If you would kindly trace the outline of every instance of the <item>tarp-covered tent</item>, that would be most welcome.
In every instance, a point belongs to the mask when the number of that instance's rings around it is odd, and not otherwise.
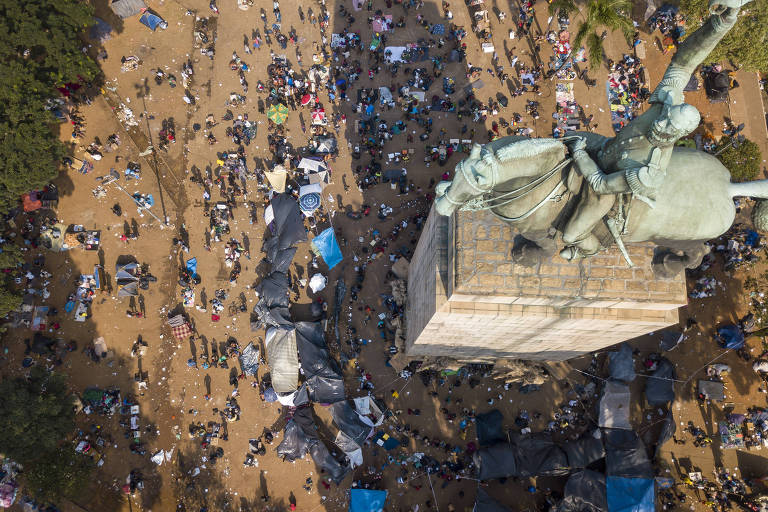
[[[321,322],[297,322],[295,326],[296,338],[296,345],[301,358],[301,368],[305,378],[311,400],[320,403],[333,403],[345,400],[345,394],[343,378],[337,363],[329,354],[324,337],[324,331]]]
[[[487,494],[482,488],[478,487],[478,490],[474,507],[472,512],[510,512],[510,509],[501,505]]]
[[[744,344],[745,338],[743,333],[739,327],[735,325],[726,325],[717,329],[717,336],[719,339],[722,346],[727,349],[737,350],[742,348]]]
[[[337,152],[338,146],[337,139],[332,136],[316,136],[311,142],[311,147],[312,151],[316,154],[332,154]]]
[[[478,442],[480,446],[490,446],[506,440],[502,427],[503,417],[502,413],[496,409],[494,409],[487,413],[477,415],[475,424],[477,433]]]
[[[507,477],[555,476],[567,474],[570,470],[565,452],[551,440],[547,437],[536,435],[514,436],[511,443],[500,443],[477,451],[474,455],[474,461],[478,469],[478,479],[484,480]]]
[[[608,508],[606,492],[606,480],[604,475],[590,470],[585,470],[572,474],[566,483],[563,494],[563,499],[555,509],[555,512],[607,512]]]
[[[239,358],[242,370],[245,375],[257,376],[259,365],[260,354],[258,349],[250,342],[243,350]]]
[[[605,429],[606,460],[606,475],[630,478],[654,478],[654,472],[643,443],[634,431],[614,429]]]
[[[267,360],[271,370],[272,386],[277,393],[290,393],[298,389],[298,379],[299,365],[295,329],[283,327],[271,327],[266,330],[265,345],[267,353]]]
[[[387,491],[354,488],[350,490],[350,499],[349,512],[382,512],[386,501]]]
[[[348,457],[352,468],[362,464],[362,446],[365,441],[373,432],[373,427],[362,421],[362,418],[347,400],[337,402],[331,405],[331,413],[334,423],[340,429],[334,442]]]
[[[158,27],[162,29],[167,29],[167,22],[161,17],[155,13],[148,10],[147,9],[141,17],[139,21],[153,31],[155,31]]]
[[[722,102],[727,101],[729,92],[730,79],[727,73],[723,72],[708,72],[704,78],[704,85],[707,97],[712,102]]]
[[[259,299],[253,311],[257,321],[250,324],[253,331],[264,326],[282,326],[289,327],[293,325],[290,317],[289,304],[289,280],[288,275],[282,272],[273,271],[258,284],[253,290],[258,294]],[[287,270],[291,262],[296,249],[282,251],[281,256],[282,260],[276,266]]]
[[[265,175],[275,191],[275,192],[280,193],[284,193],[287,176],[287,172],[285,168],[281,165],[277,165],[272,171],[265,171]]]
[[[284,437],[277,450],[278,455],[292,461],[302,458],[308,451],[318,467],[326,472],[334,482],[339,484],[352,468],[341,464],[331,455],[327,447],[319,438],[310,406],[299,407],[294,411],[292,419],[287,422],[284,433]]]
[[[650,478],[633,478],[615,477],[609,476],[606,480],[607,503],[609,512],[655,512],[655,505],[654,480]]]
[[[628,382],[632,382],[635,378],[634,361],[632,355],[632,348],[626,343],[622,343],[617,351],[609,352],[609,372],[612,379]]]
[[[343,257],[333,229],[332,227],[328,227],[320,233],[312,240],[311,245],[314,250],[320,254],[330,269],[333,269],[336,265],[342,261]]]
[[[136,15],[146,8],[146,4],[141,0],[112,0],[110,7],[113,12],[119,17],[125,19]]]
[[[602,428],[614,428],[631,430],[632,428],[630,421],[630,390],[628,385],[624,383],[616,381],[607,381],[604,388],[602,396],[599,403],[599,416],[598,425]]]
[[[129,263],[116,265],[116,273],[115,278],[117,285],[117,297],[134,296],[138,296],[138,291],[139,279],[136,275],[139,267],[138,263],[133,262]]]
[[[674,389],[674,383],[675,373],[673,364],[667,358],[661,358],[652,374],[646,380],[646,384],[645,393],[648,404],[652,406],[662,406],[673,400],[675,396]]]
[[[88,35],[91,40],[103,43],[111,38],[112,28],[110,24],[98,17],[94,17],[94,24],[89,28]]]
[[[265,213],[265,219],[272,232],[273,236],[264,242],[262,249],[266,254],[267,261],[272,264],[275,271],[275,265],[286,270],[296,251],[294,246],[298,243],[308,240],[298,203],[291,197],[285,194],[277,194],[272,199]]]

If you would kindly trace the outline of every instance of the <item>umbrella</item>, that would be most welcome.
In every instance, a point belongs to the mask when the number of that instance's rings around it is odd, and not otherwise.
[[[301,99],[301,105],[304,106],[305,106],[313,101],[313,99],[311,95],[309,94],[305,94]]]
[[[325,122],[325,113],[324,109],[317,109],[313,111],[312,111],[311,115],[312,123],[315,124],[324,124]]]
[[[310,214],[316,210],[320,207],[321,197],[319,193],[313,192],[302,196],[299,200],[299,206],[301,210],[307,214]]]
[[[278,125],[283,123],[287,119],[288,115],[288,109],[284,104],[280,103],[278,104],[271,105],[267,111],[267,115],[268,119]]]

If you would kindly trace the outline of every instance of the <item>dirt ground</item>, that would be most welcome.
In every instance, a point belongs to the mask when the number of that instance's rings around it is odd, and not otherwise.
[[[135,301],[144,318],[129,318],[130,300],[105,292],[94,301],[91,318],[81,324],[62,314],[56,337],[76,340],[82,349],[96,336],[103,336],[111,352],[107,360],[96,364],[78,350],[67,357],[61,369],[71,376],[72,390],[79,392],[90,386],[117,386],[125,393],[138,393],[148,456],[131,454],[116,419],[79,415],[80,427],[87,430],[96,424],[113,439],[103,449],[104,462],[89,490],[76,500],[62,504],[63,511],[176,510],[179,495],[206,495],[211,510],[286,510],[292,498],[300,511],[346,511],[353,480],[390,490],[386,510],[428,509],[427,501],[437,510],[471,510],[478,484],[476,480],[444,481],[408,466],[406,483],[396,483],[399,471],[382,448],[365,448],[363,465],[338,486],[327,487],[309,456],[292,464],[276,458],[279,435],[255,468],[242,466],[250,438],[256,438],[282,417],[279,406],[260,401],[257,390],[241,383],[241,420],[227,425],[229,440],[221,443],[225,457],[214,466],[203,461],[199,442],[186,436],[190,422],[218,420],[213,408],[223,408],[230,390],[228,370],[189,368],[186,360],[233,335],[242,346],[261,337],[249,329],[249,313],[223,311],[220,322],[193,307],[187,309],[202,340],[177,342],[165,324],[168,312],[179,305],[178,265],[196,256],[202,283],[195,289],[212,298],[216,289],[228,289],[227,307],[243,292],[250,310],[255,302],[251,287],[263,273],[260,249],[265,228],[262,215],[253,225],[244,204],[235,209],[231,237],[249,239],[250,259],[241,259],[242,273],[236,284],[230,284],[221,242],[204,249],[208,219],[203,216],[201,187],[189,181],[191,167],[215,166],[217,152],[236,149],[224,134],[226,102],[230,93],[242,90],[228,64],[234,50],[250,66],[247,104],[232,111],[258,122],[257,138],[246,149],[249,163],[268,157],[266,116],[258,113],[257,81],[264,78],[271,51],[265,44],[251,55],[243,54],[243,40],[257,27],[263,31],[258,2],[247,11],[238,10],[235,0],[220,0],[220,14],[214,15],[203,0],[147,2],[168,21],[168,29],[151,32],[135,18],[119,21],[101,4],[96,12],[117,30],[104,45],[109,57],[102,63],[106,81],[104,93],[82,110],[87,124],[83,145],[116,132],[123,142],[116,153],[107,153],[88,175],[66,170],[56,182],[63,194],[56,215],[64,222],[102,230],[102,251],[46,252],[46,268],[54,274],[49,304],[61,310],[78,277],[100,263],[113,281],[115,263],[121,255],[133,255],[159,279]],[[363,348],[357,364],[373,378],[375,394],[394,412],[384,429],[406,424],[432,438],[463,447],[475,437],[471,427],[463,440],[456,422],[449,422],[439,409],[501,410],[510,429],[521,409],[542,415],[531,424],[534,431],[543,429],[559,407],[573,398],[570,387],[587,382],[585,375],[573,371],[565,381],[550,380],[530,395],[485,378],[478,387],[450,387],[453,377],[426,387],[418,377],[403,380],[387,363],[387,350],[373,324],[363,325],[361,307],[368,304],[376,313],[385,311],[378,294],[390,292],[385,280],[389,259],[383,257],[369,264],[360,300],[351,305],[352,324],[360,337],[374,340]],[[729,276],[716,273],[722,284],[713,298],[692,301],[681,313],[681,322],[693,315],[699,323],[669,356],[677,366],[677,398],[673,406],[678,423],[678,439],[688,419],[711,430],[723,413],[719,404],[698,405],[692,388],[706,363],[722,353],[711,337],[714,325],[734,321],[747,311],[742,271]],[[349,146],[355,142],[351,103],[337,107],[348,116],[339,133],[340,156],[332,163],[332,182],[323,193],[326,211],[384,204],[394,206],[394,214],[383,222],[372,216],[356,221],[337,214],[331,221],[347,241],[342,265],[327,273],[330,285],[320,295],[333,304],[333,284],[339,276],[354,283],[354,255],[360,257],[374,227],[384,233],[417,210],[407,205],[415,196],[400,197],[384,183],[361,192],[355,185]],[[715,464],[758,472],[766,460],[751,453],[694,448],[690,441],[685,445],[667,444],[661,452],[673,475],[682,467],[699,467],[708,473]],[[514,510],[532,510],[543,503],[545,490],[562,488],[562,478],[484,483],[491,495]],[[729,399],[740,412],[753,405],[766,406],[756,374],[734,353],[718,358],[734,368],[727,380]],[[605,92],[606,67],[590,73],[598,82],[592,89],[577,79],[574,94],[603,134],[609,134],[608,102]],[[541,101],[539,121],[523,114],[523,124],[533,127],[537,136],[551,136],[555,83],[542,78],[542,95],[513,98],[499,116],[511,120],[512,111],[523,113],[526,97]],[[385,153],[412,147],[415,155],[407,166],[409,179],[427,192],[429,181],[460,161],[455,155],[445,168],[424,165],[422,143],[405,144],[402,135],[386,146]],[[308,67],[320,34],[317,26],[300,22],[296,3],[281,2],[284,32],[296,26],[304,70]],[[152,72],[159,67],[180,77],[181,65],[189,58],[195,67],[191,90],[197,100],[193,106],[182,101],[183,86],[156,85]],[[128,160],[142,164],[142,179],[137,182],[118,181],[126,192],[108,184],[106,197],[95,200],[92,191],[112,167],[120,171]],[[516,47],[521,63],[531,63],[526,42],[506,39],[517,5],[497,6],[509,14],[504,24],[491,14],[497,49]],[[215,32],[215,58],[204,57],[194,45],[193,28],[196,17],[208,17]],[[653,428],[659,412],[643,406],[641,377],[633,384],[633,417],[640,432]],[[17,331],[5,338],[9,352],[2,372],[18,371],[29,331]],[[178,142],[156,156],[139,156],[158,136],[163,120],[173,120]],[[685,95],[717,131],[728,107],[710,106],[701,91]],[[407,43],[428,35],[412,18],[388,38],[389,45]],[[154,213],[168,225],[136,211],[126,193],[138,192],[155,197]],[[128,499],[119,490],[131,469],[141,469],[147,488]],[[132,109],[140,122],[131,136],[116,120],[113,107],[121,101]],[[466,138],[454,113],[434,113],[435,126],[447,129],[447,138]],[[647,63],[651,88],[658,81],[668,60],[649,44]],[[311,273],[309,244],[301,245],[294,260],[293,275],[304,279]],[[490,54],[483,54],[475,37],[469,33],[467,61],[484,68],[491,67]],[[297,112],[291,111],[287,123],[291,143],[297,147],[305,143]],[[361,396],[359,373],[352,364],[344,368],[348,396]],[[208,113],[222,124],[212,129],[220,142],[211,146],[194,124],[204,125]],[[465,84],[466,63],[449,63],[443,76],[455,76],[458,92]],[[399,453],[423,451],[443,461],[443,450],[424,447],[412,439]],[[605,52],[615,59],[628,50],[625,41],[611,36]],[[355,86],[391,86],[395,80],[383,73],[370,80],[365,76]],[[364,42],[371,39],[366,10],[353,13]],[[497,79],[484,75],[483,97],[506,91]],[[157,467],[147,457],[158,449],[175,451],[171,461]],[[655,348],[659,335],[650,335],[632,342],[644,355]],[[467,8],[455,1],[454,22],[470,31]],[[121,56],[137,55],[143,63],[136,71],[121,72]],[[131,358],[131,346],[140,335],[149,345],[145,358]],[[428,0],[419,13],[438,23],[441,6]],[[343,27],[335,0],[329,2],[331,33]],[[190,252],[185,254],[173,241],[183,227],[189,232]],[[293,313],[300,318],[312,298],[302,289]],[[149,388],[139,391],[133,378],[137,371],[149,372]],[[127,242],[119,239],[126,225],[136,224],[140,236]],[[537,24],[547,28],[546,2],[536,2]],[[322,433],[331,432],[329,416],[316,405]],[[402,8],[376,1],[373,7],[400,16]],[[485,127],[468,122],[478,142],[485,142]],[[573,361],[574,368],[587,369],[591,356]],[[748,340],[754,356],[762,351],[758,339]],[[286,55],[297,68],[295,50],[290,43]],[[301,488],[309,475],[314,481],[310,493]],[[119,218],[109,211],[118,202],[124,212]],[[399,119],[397,110],[381,114],[387,120]],[[270,24],[274,21],[269,4],[262,2]],[[541,48],[545,63],[552,51],[545,43]],[[197,481],[188,474],[197,467],[203,470]],[[319,11],[319,4],[297,4],[304,8]],[[246,199],[261,202],[254,189]],[[61,137],[69,141],[69,129],[64,126]],[[748,272],[764,272],[763,263]],[[428,142],[437,142],[437,129]],[[538,492],[526,492],[533,483]]]

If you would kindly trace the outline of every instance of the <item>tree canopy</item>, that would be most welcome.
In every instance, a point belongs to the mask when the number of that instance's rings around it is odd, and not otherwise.
[[[729,137],[723,137],[720,142],[719,147],[725,149],[718,156],[722,163],[730,171],[733,182],[740,182],[752,180],[759,174],[762,158],[759,146],[754,142],[748,139],[744,139],[737,147],[733,146]]]
[[[768,71],[768,0],[753,0],[742,8],[737,23],[721,41],[707,59],[711,62],[723,62],[730,61],[747,71]],[[686,17],[686,33],[690,34],[702,24],[708,17],[708,0],[681,0],[679,6],[681,11]]]
[[[87,487],[94,464],[92,459],[76,452],[71,446],[65,446],[51,453],[45,462],[37,463],[24,473],[27,484],[27,491],[37,499],[43,502],[56,502],[62,497],[77,498],[81,491]]]
[[[0,438],[0,452],[23,465],[28,492],[43,501],[54,501],[61,497],[72,497],[87,484],[93,464],[90,459],[76,452],[67,440],[75,428],[73,398],[68,390],[65,374],[48,372],[43,366],[33,366],[28,378],[19,377],[13,378],[5,377],[0,383],[0,430],[3,434]]]
[[[54,129],[55,120],[48,108],[51,100],[60,96],[56,88],[69,83],[83,83],[93,80],[99,73],[98,65],[82,50],[83,43],[77,37],[93,22],[92,8],[80,0],[30,0],[26,1],[0,0],[0,74],[3,78],[3,86],[0,91],[0,165],[3,171],[0,175],[0,213],[5,213],[17,204],[21,194],[35,188],[41,188],[56,176],[58,165],[65,153],[65,148]]]
[[[594,69],[601,63],[603,54],[603,38],[596,32],[600,29],[621,32],[629,42],[634,34],[634,27],[630,17],[632,5],[630,0],[589,0],[586,7],[585,20],[580,24],[573,42],[574,49],[584,44],[588,52],[588,59],[590,67]],[[567,2],[560,6],[568,10]]]
[[[23,464],[33,462],[43,454],[49,454],[57,450],[60,442],[75,428],[73,402],[66,383],[66,377],[62,374],[48,372],[44,367],[36,366],[31,369],[29,378],[4,378],[0,383],[0,394],[3,398],[0,402],[0,431],[4,433],[0,438],[0,452]]]

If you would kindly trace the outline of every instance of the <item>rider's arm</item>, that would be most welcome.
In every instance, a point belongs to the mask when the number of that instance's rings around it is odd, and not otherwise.
[[[573,161],[577,170],[587,181],[595,192],[601,195],[608,194],[625,193],[631,191],[623,172],[618,172],[610,174],[604,173],[583,149],[577,149],[573,154]]]
[[[665,103],[671,105],[681,104],[684,100],[683,89],[687,85],[694,70],[711,52],[737,21],[739,7],[729,7],[719,14],[712,14],[706,22],[680,44],[665,73],[649,100],[652,103]],[[735,6],[744,2],[735,2]]]

